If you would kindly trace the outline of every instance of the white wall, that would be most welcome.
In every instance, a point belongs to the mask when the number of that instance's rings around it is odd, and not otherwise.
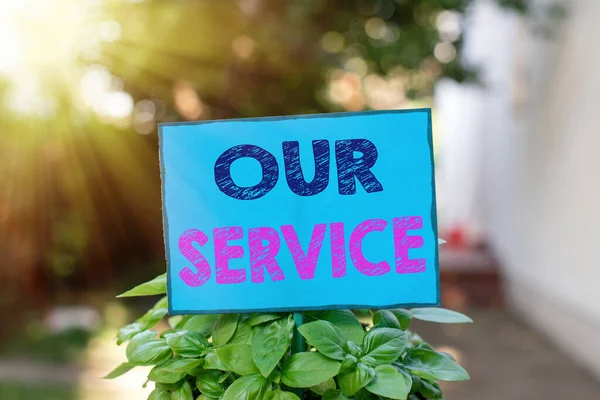
[[[483,85],[473,84],[461,84],[448,80],[442,80],[435,87],[435,134],[440,137],[441,150],[436,162],[440,171],[437,180],[440,214],[440,229],[442,233],[456,226],[464,226],[468,240],[476,240],[485,230],[484,212],[486,208],[481,199],[484,181],[482,166],[489,135],[497,136],[499,132],[515,132],[514,120],[510,106],[512,95],[513,66],[516,56],[515,47],[520,22],[518,16],[504,11],[496,5],[495,0],[480,0],[471,7],[464,20],[465,38],[462,62],[474,66],[482,72]]]
[[[479,112],[481,143],[480,153],[482,181],[477,195],[482,209],[482,222],[492,248],[504,268],[509,299],[514,308],[582,363],[586,364],[600,377],[600,277],[600,76],[600,0],[571,1],[570,15],[562,25],[556,38],[549,40],[531,34],[532,29],[524,19],[499,9],[488,0],[481,0],[474,9],[466,39],[468,60],[484,66],[484,89],[480,89],[478,106],[453,114],[454,119],[472,119],[468,113]],[[470,122],[465,125],[467,130],[473,129]],[[460,180],[454,185],[460,191]],[[456,132],[458,138],[466,133]]]
[[[600,0],[582,0],[571,4],[570,16],[553,42],[522,32],[514,44],[521,43],[512,67],[512,82],[494,82],[488,101],[490,119],[483,159],[485,219],[490,242],[505,268],[510,299],[515,308],[524,314],[573,355],[600,374],[600,282],[600,125]],[[506,96],[506,88],[515,87],[515,83],[522,88],[512,92],[511,101]]]

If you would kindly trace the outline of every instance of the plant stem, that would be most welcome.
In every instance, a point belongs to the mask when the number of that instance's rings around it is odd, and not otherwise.
[[[305,344],[304,339],[298,330],[298,329],[303,323],[303,312],[293,312],[293,319],[295,323],[295,329],[294,327],[293,337],[291,345],[291,354],[299,353],[305,351]],[[303,398],[303,389],[297,388],[292,391],[301,399]]]
[[[292,345],[291,350],[293,354],[298,353],[304,351],[304,340],[298,329],[303,323],[303,312],[293,312],[293,319],[295,323],[294,333]]]

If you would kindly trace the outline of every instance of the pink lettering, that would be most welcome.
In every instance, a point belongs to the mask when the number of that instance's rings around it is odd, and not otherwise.
[[[414,248],[421,248],[424,243],[423,238],[417,235],[407,236],[407,231],[422,228],[423,224],[422,218],[417,216],[411,217],[402,217],[393,219],[395,258],[396,272],[401,274],[418,273],[426,270],[426,260],[422,258],[410,260],[408,256],[409,249]]]
[[[369,262],[364,256],[362,252],[362,242],[366,234],[372,231],[383,231],[387,225],[387,221],[380,219],[371,219],[363,222],[356,226],[351,235],[350,240],[350,255],[355,268],[362,273],[369,276],[373,276],[382,275],[390,271],[390,265],[385,261],[375,263]]]
[[[330,231],[331,259],[325,260],[328,265],[331,261],[331,278],[341,278],[347,276],[347,251],[356,270],[367,276],[378,276],[386,274],[392,269],[387,261],[372,262],[367,259],[363,251],[363,242],[367,234],[374,231],[381,232],[386,229],[388,222],[382,219],[369,219],[358,224],[351,232],[348,245],[345,236],[345,225],[341,222],[323,223],[314,225],[308,246],[304,250],[293,225],[281,225],[281,232],[288,247],[301,280],[310,280],[314,278],[327,227]],[[252,283],[261,283],[265,282],[265,269],[273,282],[282,281],[287,278],[277,259],[281,246],[281,239],[277,230],[270,227],[248,228],[249,269]],[[409,259],[410,250],[424,247],[424,238],[419,235],[408,235],[408,231],[423,229],[423,218],[418,215],[392,218],[395,269],[398,274],[412,274],[426,271],[426,258]],[[245,236],[241,226],[213,228],[213,236],[216,284],[232,284],[245,282],[248,274],[247,268],[230,269],[230,260],[244,258],[244,248],[239,245],[228,245],[228,241],[241,239]],[[200,287],[211,279],[211,266],[198,249],[208,244],[208,236],[198,229],[189,229],[180,236],[178,242],[179,252],[196,268],[185,266],[178,274],[185,284],[191,287]]]
[[[284,280],[284,275],[275,258],[279,251],[280,247],[280,239],[276,230],[269,227],[262,227],[260,228],[250,228],[248,232],[250,261],[252,282],[256,283],[260,283],[264,282],[264,269],[266,268],[273,281]],[[264,240],[268,241],[267,245],[262,244]]]
[[[310,242],[306,254],[303,252],[296,233],[292,225],[287,225],[281,226],[282,233],[291,253],[300,277],[302,280],[313,279],[319,255],[326,231],[326,224],[318,224],[314,226]]]
[[[189,229],[182,234],[179,239],[178,244],[179,249],[182,255],[196,267],[198,273],[195,273],[187,266],[179,272],[179,275],[184,282],[189,286],[194,287],[198,287],[207,282],[211,275],[210,265],[200,252],[193,247],[193,242],[198,243],[202,247],[207,243],[208,238],[202,231],[195,229]]]
[[[232,284],[244,282],[246,279],[246,270],[242,269],[229,270],[229,260],[243,257],[244,253],[242,246],[227,246],[228,240],[235,240],[243,238],[243,231],[241,226],[232,227],[216,228],[213,230],[214,244],[214,249],[216,268],[216,282],[219,284]]]
[[[330,223],[330,237],[332,261],[332,277],[337,278],[344,277],[346,274],[346,256],[344,232],[344,223]]]

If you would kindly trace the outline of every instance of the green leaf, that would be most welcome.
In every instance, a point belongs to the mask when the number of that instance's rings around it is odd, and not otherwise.
[[[156,303],[154,307],[136,321],[120,329],[119,330],[117,336],[117,344],[119,345],[129,340],[134,336],[143,331],[153,327],[166,315],[168,311],[166,307],[167,302],[166,297],[164,297]]]
[[[278,370],[276,369],[275,368],[267,378],[269,381],[278,385],[280,383],[281,379],[281,372]]]
[[[221,314],[218,318],[214,326],[213,333],[213,345],[216,347],[224,345],[232,338],[235,332],[240,316],[240,314]]]
[[[168,308],[168,296],[164,296],[164,297],[157,301],[153,307],[153,309],[157,309]]]
[[[242,377],[236,380],[228,387],[223,396],[222,400],[262,400],[264,396],[269,388],[269,383],[261,374],[255,374]]]
[[[409,342],[413,344],[413,345],[417,345],[424,342],[424,340],[417,334],[408,330],[406,332],[409,339]]]
[[[128,360],[136,365],[142,366],[158,364],[168,359],[172,356],[172,352],[164,339],[157,339],[142,344],[136,347],[128,356]]]
[[[471,323],[474,321],[467,316],[458,312],[442,308],[416,308],[410,310],[414,318],[425,321],[441,323]]]
[[[419,348],[409,350],[403,361],[403,365],[412,373],[423,378],[434,380],[459,381],[468,380],[470,375],[460,366],[453,361],[446,357],[433,351]]]
[[[128,297],[144,296],[166,294],[166,284],[167,280],[166,273],[163,274],[158,276],[150,281],[137,286],[130,290],[125,292],[118,296],[117,298]]]
[[[160,365],[153,367],[148,376],[148,380],[159,383],[170,384],[175,383],[185,378],[187,374],[186,372],[173,372],[161,369]]]
[[[156,331],[149,330],[145,330],[141,332],[140,332],[133,337],[127,347],[126,352],[127,353],[131,352],[138,346],[155,338],[156,336]]]
[[[367,390],[382,397],[399,400],[406,400],[410,391],[412,383],[411,379],[402,374],[394,367],[386,365],[375,367],[375,378],[366,387]]]
[[[208,337],[212,334],[214,326],[219,315],[194,315],[187,319],[181,328],[186,330],[195,331],[200,333],[206,337]]]
[[[352,396],[369,383],[375,375],[375,370],[372,368],[362,363],[358,363],[355,368],[346,371],[338,376],[338,383],[343,394],[347,396]]]
[[[168,335],[176,333],[179,330],[175,329],[168,329],[164,331],[163,331],[159,334],[159,338],[166,338]]]
[[[255,326],[252,338],[252,358],[261,373],[264,377],[268,377],[288,350],[293,334],[294,323],[291,315],[286,319],[280,319],[263,326]]]
[[[405,332],[399,329],[387,328],[377,328],[368,332],[363,341],[363,347],[365,354],[375,359],[380,364],[389,364],[396,360],[402,353],[407,343],[407,336]]]
[[[164,339],[153,340],[156,334],[154,331],[147,330],[139,333],[132,338],[129,343],[126,350],[126,355],[129,361],[130,362],[136,365],[154,365],[162,362],[171,357],[172,352]]]
[[[450,354],[445,352],[439,352],[437,353],[449,359],[454,362],[456,362],[455,358]],[[433,350],[435,351],[432,347],[431,350]]]
[[[265,313],[253,313],[255,314],[251,314],[248,320],[249,324],[252,326],[258,325],[267,322],[283,318],[283,314]]]
[[[348,398],[340,391],[342,390],[328,390],[323,394],[322,399],[323,400],[348,400]]]
[[[366,355],[360,358],[360,362],[361,362],[369,366],[374,367],[380,364],[373,357]]]
[[[202,359],[171,359],[154,367],[150,372],[147,379],[157,382],[164,383],[175,383],[182,379],[189,373],[202,363]]]
[[[350,310],[331,310],[331,311],[311,313],[308,313],[308,316],[312,316],[313,319],[329,321],[339,330],[343,332],[347,339],[356,343],[362,343],[365,332],[360,322]]]
[[[393,365],[399,373],[403,375],[406,382],[410,382],[410,391],[409,395],[418,392],[420,388],[421,384],[421,378],[411,373],[398,363],[393,364]]]
[[[196,374],[196,386],[201,392],[207,396],[214,398],[219,398],[224,392],[224,388],[222,384],[219,380],[221,373],[216,371],[211,371],[205,370]]]
[[[194,400],[193,396],[192,389],[188,382],[184,382],[183,384],[171,393],[171,395],[170,400]]]
[[[197,400],[219,400],[218,396],[217,398],[212,397],[202,394],[195,399]]]
[[[184,321],[186,317],[182,315],[174,315],[176,316],[169,317],[167,321],[168,321],[169,326],[172,328],[177,328],[180,323],[181,325]]]
[[[406,330],[409,327],[413,317],[410,311],[403,309],[392,309],[391,312],[395,315],[399,322],[402,330]]]
[[[219,377],[218,382],[221,383],[225,382],[232,374],[231,372],[226,372]]]
[[[228,370],[232,371],[237,374],[244,376],[259,373],[259,370],[253,361],[252,354],[252,346],[245,344],[229,344],[216,349],[217,354],[219,358]]]
[[[197,367],[202,363],[201,359],[178,358],[176,359],[171,359],[163,363],[158,366],[161,370],[172,372],[184,372],[188,373],[193,370]]]
[[[347,340],[343,333],[336,328],[333,324],[327,321],[321,320],[301,325],[298,329],[307,342],[318,350],[320,353],[337,360],[343,360],[347,352],[345,349]]]
[[[401,329],[401,326],[395,314],[388,310],[378,310],[373,317],[373,323],[378,325],[380,327],[386,327],[390,328]]]
[[[165,335],[167,345],[173,350],[173,352],[183,357],[199,357],[209,346],[208,340],[201,334],[202,333],[184,330],[183,330]]]
[[[113,379],[118,377],[128,372],[135,367],[135,364],[129,362],[125,362],[120,365],[113,370],[104,377],[103,379]]]
[[[339,373],[344,373],[345,371],[352,370],[355,368],[358,362],[358,358],[355,356],[351,354],[346,354],[343,361],[342,361]]]
[[[443,399],[443,395],[441,389],[437,383],[428,381],[423,379],[421,382],[420,393],[428,399],[438,400],[439,399]]]
[[[143,325],[145,329],[150,329],[153,327],[166,316],[168,312],[168,308],[152,308],[136,321]]]
[[[156,387],[151,393],[148,398],[148,400],[169,400],[170,398],[170,393],[167,388],[162,385],[157,384]]]
[[[244,344],[250,344],[253,331],[252,327],[249,323],[247,319],[243,321],[240,320],[235,330],[234,334],[228,342],[231,344],[235,343]]]
[[[331,378],[317,385],[310,387],[310,390],[317,394],[322,395],[328,390],[332,389],[335,390],[336,386],[335,379]]]
[[[119,329],[117,336],[117,345],[120,345],[125,342],[129,340],[136,335],[141,332],[145,330],[145,325],[138,322],[134,322]]]
[[[430,344],[423,342],[414,347],[417,348],[419,348],[427,350],[435,351],[435,350]]]
[[[363,350],[362,346],[351,341],[346,342],[346,349],[347,347],[349,353],[356,357],[358,357],[362,356],[363,352]]]
[[[225,371],[229,371],[229,370],[224,364],[217,354],[215,349],[211,349],[205,356],[204,361],[204,367],[205,369],[209,369]]]
[[[341,364],[321,354],[314,352],[304,352],[294,354],[287,360],[282,369],[282,379],[283,383],[290,387],[295,387],[304,388],[317,385],[333,377],[338,373]]]
[[[381,397],[370,392],[365,389],[363,389],[357,393],[356,394],[356,395],[352,397],[352,399],[359,400],[382,400],[386,398]],[[420,400],[422,399],[418,399],[416,400]]]
[[[276,390],[268,392],[265,397],[265,400],[301,400],[298,396],[293,393],[276,389]]]

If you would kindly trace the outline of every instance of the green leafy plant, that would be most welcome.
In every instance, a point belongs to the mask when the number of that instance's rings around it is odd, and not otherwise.
[[[310,311],[296,315],[296,321],[293,313],[266,313],[175,316],[168,318],[170,328],[162,331],[152,330],[167,314],[167,297],[163,297],[140,318],[119,330],[116,341],[119,345],[127,342],[126,351],[127,361],[105,376],[110,379],[123,375],[136,366],[153,366],[147,378],[156,385],[148,400],[225,400],[254,399],[277,400],[310,399],[338,400],[349,399],[390,399],[407,400],[444,399],[438,381],[460,381],[469,379],[469,375],[449,354],[437,351],[408,329],[413,319],[444,323],[465,323],[473,321],[465,315],[441,308],[398,309],[370,311],[372,324],[362,323],[351,310]],[[166,275],[164,274],[119,296],[125,297],[166,294]]]

